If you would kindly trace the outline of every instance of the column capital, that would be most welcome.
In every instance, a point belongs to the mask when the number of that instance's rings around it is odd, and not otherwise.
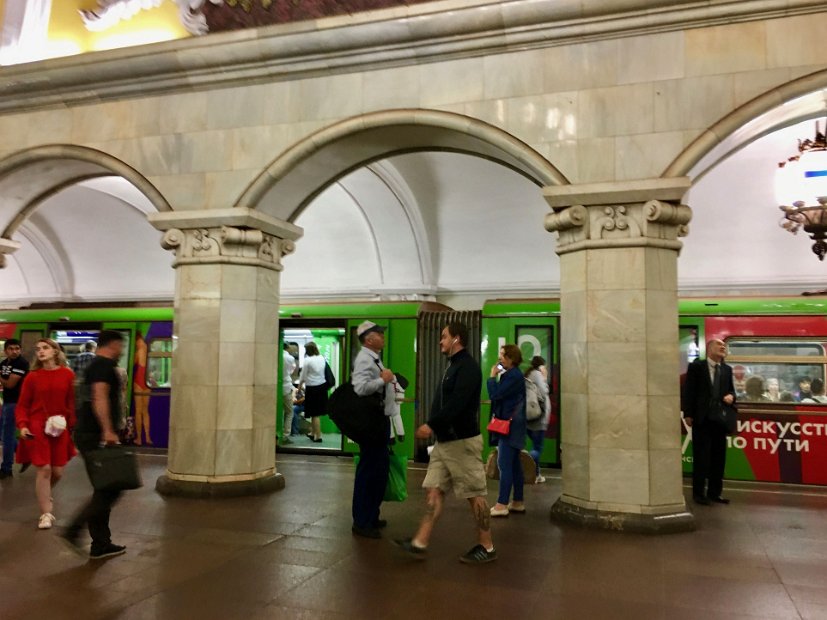
[[[148,216],[150,223],[164,233],[161,243],[163,248],[174,252],[176,257],[173,266],[200,264],[242,264],[258,266],[278,271],[282,270],[281,258],[295,250],[295,241],[302,236],[303,230],[299,227],[249,208],[239,207],[227,209],[153,213]]]
[[[579,250],[618,247],[658,247],[679,251],[683,245],[677,238],[688,233],[687,225],[691,219],[691,209],[679,202],[691,186],[691,180],[686,177],[548,187],[543,190],[545,200],[554,211],[545,218],[545,228],[550,232],[557,232],[559,236],[557,254],[563,254]]]
[[[11,239],[0,237],[0,269],[5,268],[6,264],[6,255],[11,254],[20,249],[21,245],[20,243]]]

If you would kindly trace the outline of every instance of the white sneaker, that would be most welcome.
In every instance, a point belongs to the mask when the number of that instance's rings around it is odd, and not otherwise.
[[[490,516],[495,517],[506,517],[510,514],[508,508],[498,509],[495,507],[490,508]]]
[[[545,477],[541,475],[537,475],[535,479],[535,484],[539,484],[547,482]]]
[[[38,529],[44,530],[45,529],[51,529],[56,519],[53,514],[49,513],[45,513],[41,515],[38,524]]]

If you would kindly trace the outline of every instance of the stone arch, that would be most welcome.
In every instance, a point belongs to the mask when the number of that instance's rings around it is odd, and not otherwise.
[[[426,151],[455,152],[474,156],[496,162],[519,173],[540,187],[569,184],[566,177],[534,149],[500,128],[464,115],[443,111],[416,109],[400,109],[371,113],[341,121],[309,136],[280,155],[250,184],[234,206],[260,209],[273,216],[293,222],[305,207],[325,188],[338,179],[363,166],[396,155]]]
[[[755,141],[777,130],[801,121],[822,116],[827,112],[827,70],[820,70],[776,87],[753,99],[728,114],[706,130],[678,155],[662,173],[662,177],[692,176],[695,181],[726,158]]]
[[[123,161],[105,153],[91,148],[73,145],[45,145],[31,148],[11,155],[0,161],[0,221],[1,237],[8,239],[43,201],[68,187],[83,181],[104,176],[116,176],[124,178],[142,193],[158,211],[171,211],[170,205],[157,189],[141,174]]]

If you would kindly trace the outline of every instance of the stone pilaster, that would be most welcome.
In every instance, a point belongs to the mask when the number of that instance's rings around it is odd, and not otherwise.
[[[6,255],[11,254],[21,248],[21,244],[18,242],[8,238],[0,237],[0,269],[5,268],[6,264]]]
[[[546,229],[559,235],[557,250],[561,263],[561,356],[563,493],[552,509],[553,517],[599,527],[655,533],[693,529],[695,524],[683,498],[679,425],[679,350],[677,288],[677,257],[692,211],[679,201],[691,185],[688,177],[546,188],[544,195],[553,212],[546,217]]]
[[[164,233],[161,246],[175,253],[176,278],[174,327],[175,347],[173,356],[169,454],[167,474],[158,479],[156,487],[160,493],[196,496],[223,496],[266,492],[284,487],[283,478],[275,470],[276,410],[278,355],[278,319],[281,258],[294,250],[294,243],[302,234],[301,228],[245,208],[210,211],[157,213],[149,216],[150,222]]]

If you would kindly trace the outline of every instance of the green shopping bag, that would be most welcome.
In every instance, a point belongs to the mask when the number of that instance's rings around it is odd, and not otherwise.
[[[389,477],[385,492],[384,501],[391,501],[400,502],[405,501],[408,495],[407,488],[407,457],[403,455],[390,454],[390,458]]]

